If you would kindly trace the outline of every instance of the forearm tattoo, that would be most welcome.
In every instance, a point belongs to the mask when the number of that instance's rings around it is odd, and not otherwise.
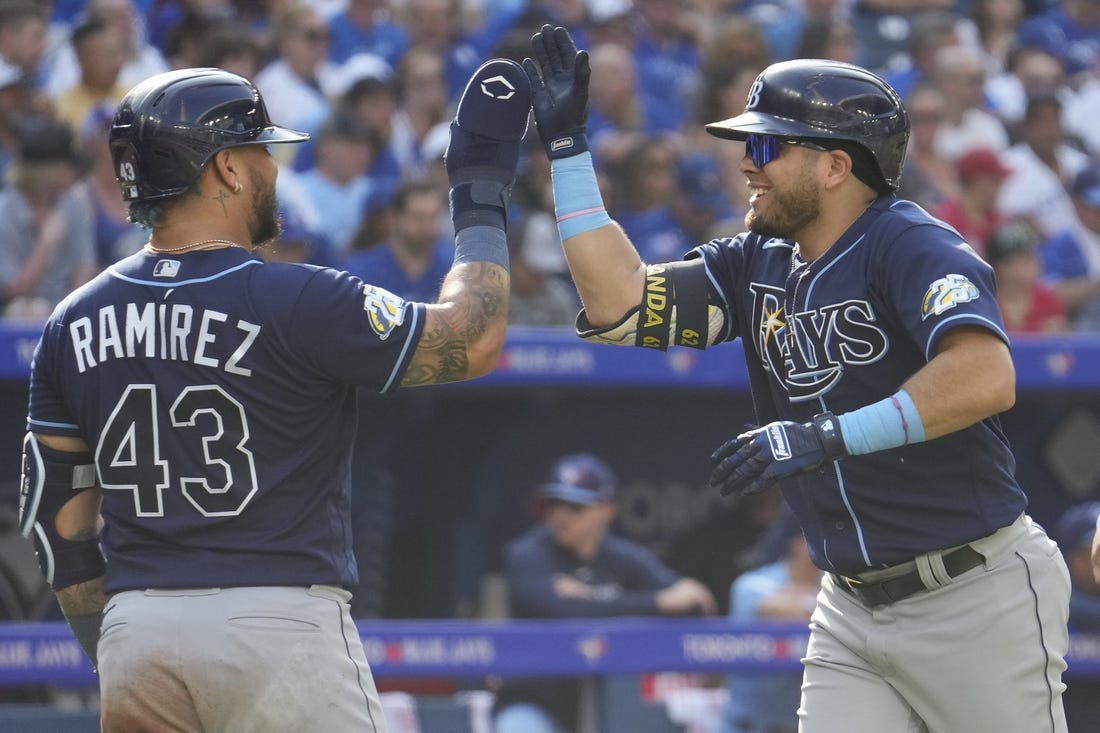
[[[106,605],[107,597],[103,590],[103,576],[92,580],[72,585],[56,591],[56,595],[61,609],[66,617],[101,612]]]
[[[469,349],[492,329],[504,327],[507,316],[507,300],[509,288],[509,276],[499,265],[484,262],[463,264],[451,270],[443,284],[438,304],[448,306],[429,308],[425,326],[416,352],[402,383],[404,387],[457,381],[469,377]]]

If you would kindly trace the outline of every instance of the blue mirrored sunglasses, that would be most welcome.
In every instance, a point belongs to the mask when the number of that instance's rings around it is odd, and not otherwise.
[[[796,145],[819,151],[827,151],[828,149],[808,140],[781,138],[775,135],[754,133],[748,135],[745,142],[746,146],[746,151],[757,168],[762,168],[768,163],[777,158],[782,145]]]

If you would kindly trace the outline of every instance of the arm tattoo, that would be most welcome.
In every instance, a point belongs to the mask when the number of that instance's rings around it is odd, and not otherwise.
[[[402,383],[405,387],[458,381],[467,378],[469,365],[469,348],[494,327],[503,325],[507,315],[507,301],[509,280],[504,269],[492,263],[478,262],[463,265],[453,269],[444,281],[438,304],[446,307],[429,308],[424,329],[415,354]]]
[[[107,597],[103,590],[103,576],[92,580],[72,585],[56,591],[56,596],[62,611],[66,617],[101,612],[106,605]]]

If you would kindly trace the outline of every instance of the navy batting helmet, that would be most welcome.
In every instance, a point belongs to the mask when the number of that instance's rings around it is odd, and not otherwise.
[[[156,200],[182,193],[197,180],[204,165],[219,150],[243,145],[292,142],[309,140],[308,134],[272,125],[259,91],[245,78],[220,69],[204,68],[171,71],[154,76],[132,88],[121,101],[110,127],[109,142],[117,179],[128,202],[139,202]]]
[[[896,190],[899,185],[910,128],[908,114],[897,92],[881,78],[861,67],[833,60],[799,59],[773,64],[760,73],[750,89],[744,113],[730,119],[705,125],[710,134],[726,139],[743,140],[750,134],[766,134],[802,139],[851,141],[871,154],[883,181],[889,189]]]

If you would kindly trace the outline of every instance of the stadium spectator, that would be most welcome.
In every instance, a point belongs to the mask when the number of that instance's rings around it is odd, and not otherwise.
[[[35,87],[41,87],[45,70],[43,62],[47,49],[47,37],[48,23],[47,16],[40,5],[32,0],[8,0],[0,5],[0,61],[18,69],[25,82]]]
[[[701,243],[718,236],[718,231],[728,231],[728,227],[722,230],[723,224],[733,217],[734,211],[728,196],[728,188],[723,180],[721,163],[716,157],[706,152],[690,150],[680,155],[676,163],[677,186],[671,201],[671,209],[675,220],[683,231],[688,241],[694,244]]]
[[[9,184],[0,190],[0,286],[0,302],[7,317],[43,320],[72,289],[90,279],[96,272],[93,235],[93,215],[87,200],[73,191],[82,163],[73,144],[73,135],[63,122],[46,118],[27,120],[21,129],[18,154],[9,171]]]
[[[290,4],[278,12],[273,21],[273,41],[277,56],[256,75],[255,82],[264,98],[269,114],[291,128],[308,130],[311,123],[324,119],[331,105],[324,91],[336,75],[336,66],[328,58],[330,35],[327,24],[318,12],[308,4]],[[294,151],[276,151],[289,156]]]
[[[512,617],[519,618],[552,618],[711,614],[717,609],[712,593],[696,580],[679,576],[645,548],[610,531],[615,515],[616,476],[606,462],[590,454],[565,455],[554,462],[547,482],[535,488],[536,506],[542,521],[511,543],[506,550],[506,568]],[[561,733],[578,730],[580,702],[579,679],[510,679],[496,693],[493,733]]]
[[[75,187],[75,191],[89,202],[94,216],[95,257],[97,269],[102,269],[117,261],[138,251],[148,239],[148,233],[143,227],[129,222],[128,208],[117,180],[107,141],[108,133],[115,109],[114,104],[95,107],[89,114],[78,134],[79,149],[87,162],[88,171]]]
[[[931,80],[944,94],[944,118],[937,132],[936,146],[941,156],[954,161],[973,147],[986,147],[998,152],[1006,150],[1010,143],[1008,133],[1002,121],[988,109],[984,94],[986,72],[979,52],[968,46],[956,44],[942,48],[936,54]]]
[[[763,620],[768,621],[809,622],[820,586],[822,573],[811,561],[801,529],[793,514],[784,506],[781,515],[759,540],[757,550],[758,566],[743,573],[732,583],[730,590],[730,618],[737,621]],[[728,700],[723,709],[717,733],[797,733],[797,712],[800,698],[801,678],[800,674],[785,672],[773,673],[754,671],[727,675]]]
[[[385,0],[348,0],[346,8],[331,19],[328,24],[332,40],[329,55],[334,62],[343,63],[358,53],[370,53],[383,59],[392,67],[396,65],[408,47],[408,34],[405,28],[396,21],[391,10],[391,4]]]
[[[910,139],[902,172],[899,195],[915,202],[931,212],[944,201],[958,197],[960,189],[955,163],[942,155],[935,144],[944,120],[946,102],[942,92],[934,85],[925,83],[918,86],[910,95],[907,105],[911,123]]]
[[[530,253],[539,251],[538,235],[531,236],[533,230],[545,230],[548,224],[553,229],[557,229],[552,219],[547,222],[546,212],[530,211],[510,222],[508,234],[511,271],[511,289],[508,318],[509,325],[572,327],[581,307],[575,289],[561,278],[540,268],[538,262],[530,257]]]
[[[1095,72],[1100,61],[1100,5],[1093,0],[1056,0],[1049,9],[1024,20],[1018,28],[1017,43],[1020,47],[1036,46],[1060,58],[1070,77]]]
[[[1059,294],[1077,331],[1100,333],[1100,167],[1094,164],[1088,166],[1075,177],[1070,192],[1077,216],[1040,246],[1040,255],[1043,261],[1044,278]]]
[[[702,80],[701,69],[702,58],[699,48],[698,28],[692,21],[687,2],[683,0],[634,0],[639,22],[633,49],[638,75],[638,86],[648,130],[663,132],[679,132],[690,119],[690,114]]]
[[[997,198],[1001,185],[1010,172],[996,152],[989,148],[975,147],[963,154],[955,163],[960,187],[957,195],[944,200],[934,209],[935,216],[954,227],[974,250],[984,257],[992,234],[1007,223],[1007,219],[997,208]]]
[[[147,41],[143,17],[138,13],[132,0],[89,0],[82,17],[78,16],[72,37],[51,56],[49,74],[46,83],[46,90],[52,97],[58,97],[68,89],[80,83],[85,62],[81,60],[77,40],[77,30],[88,23],[103,23],[113,29],[121,46],[121,61],[117,82],[124,91],[153,75],[168,70],[168,64],[161,51]]]
[[[396,82],[398,105],[392,117],[390,144],[403,175],[415,177],[426,175],[428,171],[428,157],[424,148],[433,130],[445,123],[448,100],[443,59],[430,48],[412,47],[403,57],[397,69]]]
[[[75,133],[80,131],[90,112],[101,104],[116,105],[129,88],[120,85],[120,74],[124,61],[123,40],[114,26],[94,17],[73,30],[71,42],[80,68],[78,82],[56,95],[56,113]]]
[[[998,288],[998,299],[1006,330],[1017,333],[1063,333],[1071,330],[1064,306],[1056,291],[1041,280],[1042,264],[1038,254],[1039,236],[1031,225],[1023,221],[1014,221],[995,231],[989,241],[986,257],[995,272]]]
[[[1070,143],[1062,121],[1062,102],[1055,94],[1044,94],[1030,99],[1020,129],[1022,139],[1003,154],[1003,160],[1013,172],[1005,181],[999,195],[998,206],[1008,217],[1032,219],[1042,237],[1050,237],[1074,219],[1077,215],[1065,186],[1082,170],[1090,164],[1089,156]]]
[[[955,28],[960,42],[978,49],[982,54],[987,75],[991,77],[1007,71],[1010,56],[1016,47],[1016,32],[1025,11],[1024,0],[970,0],[965,16],[964,14]]]
[[[922,83],[933,81],[936,74],[937,59],[941,49],[959,44],[959,39],[957,31],[958,19],[955,14],[947,10],[938,10],[919,14],[914,18],[906,45],[907,51],[902,62],[890,66],[883,71],[883,76],[894,88],[903,99],[907,100],[915,87]]]
[[[637,246],[642,259],[647,262],[661,262],[681,257],[695,242],[690,241],[673,213],[672,204],[678,186],[676,164],[679,152],[672,137],[666,136],[644,138],[636,144],[620,165],[608,171],[612,180],[615,217]]]
[[[24,120],[35,113],[35,104],[34,100],[38,95],[19,68],[0,59],[0,189],[5,185],[7,169],[17,154],[19,130]]]
[[[855,35],[855,63],[882,74],[889,69],[902,67],[913,60],[912,45],[915,41],[912,33],[924,16],[954,10],[955,0],[862,0],[851,5],[850,17]]]
[[[433,302],[438,296],[442,282],[453,261],[454,249],[448,233],[441,227],[441,217],[446,211],[445,197],[435,184],[424,180],[410,179],[400,185],[389,204],[392,226],[389,241],[362,249],[353,249],[344,256],[343,269],[352,274],[361,277],[369,276],[371,283],[405,299]]]
[[[820,58],[852,63],[854,59],[854,31],[845,14],[834,8],[820,10],[807,16],[803,25],[801,37],[792,58]]]
[[[1004,123],[1014,139],[1019,138],[1019,127],[1025,115],[1028,99],[1054,94],[1067,105],[1077,95],[1068,87],[1064,66],[1058,57],[1038,48],[1018,48],[1010,54],[1008,69],[989,78],[985,85],[985,95],[989,102],[990,108]],[[1069,123],[1068,115],[1064,115]]]
[[[475,29],[466,27],[476,23],[464,13],[465,6],[458,0],[405,0],[401,20],[408,33],[409,47],[431,48],[443,61],[448,101],[457,99],[474,69],[485,59],[494,55],[495,50],[513,28],[524,8],[522,4],[497,5],[492,13],[482,16]]]
[[[379,143],[372,132],[361,119],[349,112],[341,110],[331,116],[318,133],[316,148],[316,166],[297,175],[299,183],[308,194],[317,213],[319,226],[337,252],[344,252],[350,245],[351,238],[359,227],[362,212],[378,184],[366,174]]]
[[[617,44],[603,43],[592,48],[590,60],[592,72],[588,125],[590,145],[594,158],[601,167],[620,165],[628,153],[645,135],[643,114],[637,88],[637,75],[634,57],[627,49]]]

